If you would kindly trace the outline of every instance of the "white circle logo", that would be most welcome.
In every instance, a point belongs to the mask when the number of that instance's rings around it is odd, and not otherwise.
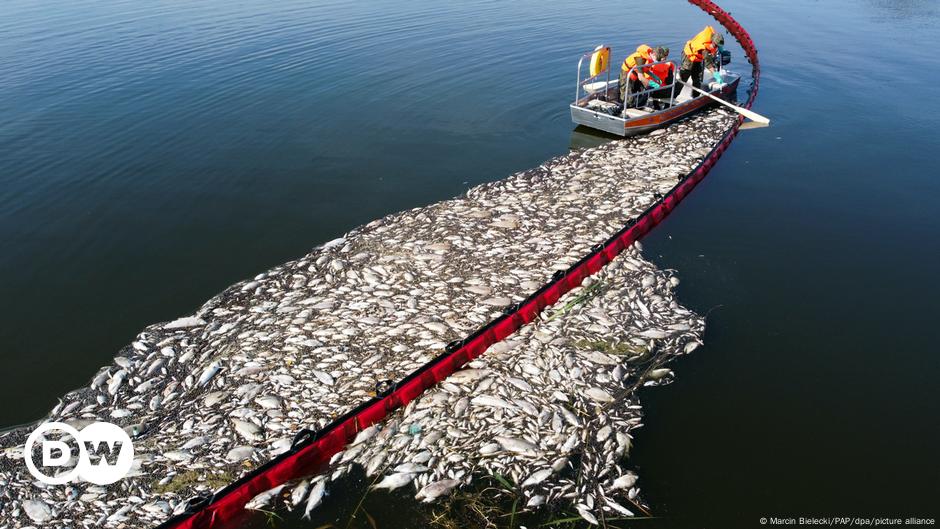
[[[126,432],[118,426],[108,422],[96,422],[79,431],[65,423],[57,422],[49,422],[41,425],[28,436],[24,449],[24,457],[28,470],[37,480],[50,485],[65,484],[78,478],[99,485],[111,484],[125,477],[129,472],[133,464],[134,451],[130,438]],[[66,468],[75,462],[73,455],[77,450],[77,462],[73,469],[50,476],[41,471],[34,460],[33,450],[37,442],[41,442],[41,467],[46,468]],[[63,432],[57,440],[49,439],[44,435],[54,431]],[[78,447],[73,451],[73,444]]]

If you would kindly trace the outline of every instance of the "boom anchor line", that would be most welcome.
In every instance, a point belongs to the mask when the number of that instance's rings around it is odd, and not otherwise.
[[[736,136],[746,118],[740,115],[735,123],[696,168],[684,177],[664,196],[660,197],[637,218],[627,222],[625,226],[600,246],[561,273],[555,275],[550,281],[506,313],[497,318],[403,379],[377,391],[375,396],[317,431],[305,430],[298,433],[291,448],[212,495],[190,503],[186,511],[165,521],[158,529],[215,529],[226,527],[244,514],[244,505],[258,494],[287,482],[313,474],[326,466],[332,456],[343,449],[362,430],[382,420],[390,413],[404,406],[428,389],[482,354],[492,345],[503,340],[525,325],[535,320],[542,311],[581,283],[585,278],[598,272],[625,249],[644,236],[673,210],[708,173]],[[760,77],[760,69],[757,50],[747,31],[725,11],[709,0],[688,0],[714,18],[739,42],[752,66],[752,85],[743,108],[750,109],[757,95]]]

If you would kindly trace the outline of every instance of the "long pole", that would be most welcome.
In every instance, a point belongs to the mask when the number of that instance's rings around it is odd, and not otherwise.
[[[770,124],[770,119],[755,112],[730,103],[720,98],[715,96],[708,92],[695,87],[691,83],[679,82],[695,91],[705,95],[718,102],[734,110],[738,113],[756,122],[768,125]]]

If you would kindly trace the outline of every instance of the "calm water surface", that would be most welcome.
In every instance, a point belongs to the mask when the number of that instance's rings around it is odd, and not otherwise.
[[[684,2],[619,6],[598,2],[257,2],[5,1],[0,5],[0,360],[0,426],[28,422],[44,414],[61,394],[85,382],[145,325],[190,312],[228,285],[309,251],[312,247],[384,214],[449,198],[470,187],[537,164],[577,144],[567,112],[578,54],[603,41],[619,56],[640,42],[678,47],[709,20]],[[935,1],[873,1],[723,2],[758,43],[764,74],[756,109],[774,118],[773,128],[744,132],[697,191],[644,242],[659,265],[680,270],[682,301],[708,316],[706,347],[677,363],[678,382],[643,394],[648,416],[633,455],[644,492],[667,527],[756,527],[761,516],[938,516],[940,410],[936,299],[940,298],[940,186],[935,169],[940,106],[931,93],[940,81],[940,8]],[[367,502],[382,527],[416,527],[403,496],[374,495]],[[291,521],[291,527],[314,527],[343,516],[358,498],[353,484],[348,494],[336,491],[314,525]],[[740,50],[732,45],[738,68],[746,71]]]

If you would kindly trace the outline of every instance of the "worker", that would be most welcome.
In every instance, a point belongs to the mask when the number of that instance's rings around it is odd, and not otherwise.
[[[706,26],[703,30],[686,43],[683,49],[682,65],[679,74],[681,81],[685,84],[691,77],[691,84],[696,88],[701,88],[705,71],[719,83],[723,82],[720,73],[720,58],[724,43],[724,39],[722,35],[714,30],[713,26]],[[693,91],[693,97],[698,97],[698,93]]]
[[[653,80],[650,74],[649,67],[643,68],[642,66],[649,63],[656,62],[656,53],[654,49],[644,44],[637,47],[636,52],[626,57],[622,64],[619,83],[621,99],[624,103],[624,108],[644,106],[649,94],[642,94],[638,96],[631,95],[628,102],[626,99],[628,90],[630,94],[635,94],[650,88],[657,88],[662,85]],[[635,67],[641,67],[634,70]]]
[[[669,51],[668,47],[660,46],[655,49],[658,63],[650,66],[652,81],[660,84],[663,88],[651,93],[650,97],[659,100],[653,102],[655,109],[659,110],[663,108],[667,108],[671,102],[670,98],[673,96],[673,90],[671,86],[674,82],[675,71],[674,64],[668,61]],[[662,100],[670,100],[669,103]]]

